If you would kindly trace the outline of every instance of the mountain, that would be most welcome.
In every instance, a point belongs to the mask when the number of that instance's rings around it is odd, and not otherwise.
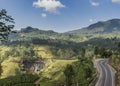
[[[112,20],[105,21],[101,21],[94,24],[90,25],[87,27],[80,29],[67,32],[68,33],[82,33],[89,34],[102,33],[113,33],[120,32],[120,19],[110,19]]]
[[[29,26],[30,27],[23,28],[20,30],[15,32],[17,33],[12,33],[9,35],[9,39],[12,40],[17,40],[23,37],[22,36],[24,36],[24,38],[28,39],[29,38],[37,38],[35,37],[43,39],[46,38],[46,39],[49,38],[56,38],[54,36],[58,35],[58,33],[51,30],[41,30],[37,28],[34,28]]]
[[[34,28],[29,26],[25,28],[23,28],[18,32],[24,33],[28,33],[35,32],[41,34],[53,34],[58,33],[51,30],[41,30],[37,28]]]
[[[30,27],[29,25],[28,27],[20,29],[22,30],[20,31],[26,33],[34,31],[38,31],[40,29]]]

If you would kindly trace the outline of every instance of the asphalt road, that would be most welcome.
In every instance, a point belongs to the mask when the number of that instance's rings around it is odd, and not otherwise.
[[[108,60],[102,59],[104,60],[99,60],[95,62],[95,65],[98,71],[99,75],[98,82],[97,80],[96,86],[115,86],[115,72],[110,66],[108,63]]]

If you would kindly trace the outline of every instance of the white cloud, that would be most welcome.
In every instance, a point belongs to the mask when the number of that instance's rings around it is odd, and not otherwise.
[[[94,6],[99,6],[100,4],[101,3],[97,2],[90,0],[91,5]]]
[[[95,22],[97,20],[95,19],[89,19],[89,22]]]
[[[45,11],[53,13],[58,13],[58,9],[57,11],[58,8],[62,8],[66,6],[64,5],[58,0],[38,0],[34,2],[33,1],[33,6],[34,6],[38,8],[44,8],[44,12]]]
[[[48,16],[44,13],[43,13],[40,15],[44,18]]]
[[[89,19],[89,22],[93,22],[93,19]]]
[[[113,3],[120,3],[120,0],[112,0]]]

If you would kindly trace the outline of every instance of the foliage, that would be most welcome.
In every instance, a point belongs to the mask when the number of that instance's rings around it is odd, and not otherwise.
[[[110,58],[112,56],[112,52],[109,48],[109,50],[102,47],[98,47],[98,46],[94,48],[94,55],[98,56],[98,55],[102,58]]]
[[[99,47],[97,46],[95,46],[94,50],[94,54],[97,55],[99,54]]]
[[[0,41],[4,41],[8,39],[8,35],[12,32],[14,32],[12,30],[14,27],[15,26],[10,24],[12,23],[13,25],[14,21],[14,20],[11,16],[7,15],[7,11],[5,9],[1,9],[3,10],[0,10]],[[1,59],[0,62],[0,77],[2,73]]]
[[[15,57],[19,57],[24,58],[28,57],[26,58],[34,57],[35,56],[35,52],[32,47],[26,48],[28,47],[22,47],[18,46],[16,47],[12,47],[7,51],[5,53],[3,57],[4,57],[4,59],[10,56]],[[13,53],[13,51],[14,51],[14,52]]]
[[[120,41],[118,44],[118,52],[120,52]]]
[[[14,27],[15,26],[10,24],[12,23],[13,25],[14,21],[14,20],[11,16],[7,15],[7,11],[5,9],[1,9],[3,10],[0,10],[0,38],[1,40],[8,39],[8,35],[9,35],[11,31],[12,33],[12,30]]]
[[[24,75],[20,76],[22,75],[12,76],[2,79],[0,79],[0,86],[20,86],[20,84],[23,86],[34,86],[34,81],[39,77],[37,75],[27,74]]]
[[[77,60],[60,60],[50,59],[45,62],[46,64],[45,65],[46,67],[41,70],[40,71],[40,75],[43,79],[44,82],[47,81],[63,82],[65,81],[64,75],[63,72],[67,65],[69,65],[76,61]]]
[[[66,86],[72,86],[72,79],[74,76],[75,75],[74,72],[72,65],[67,65],[64,71],[64,73],[66,77]]]
[[[37,85],[33,83],[19,83],[21,84],[11,85],[14,86],[39,86],[41,85]]]
[[[19,65],[18,61],[19,63],[19,58],[16,58],[10,57],[8,58],[1,63],[2,69],[2,71],[1,78],[5,78],[10,76],[19,75],[20,73]]]
[[[117,46],[118,46],[116,51],[113,51],[112,54],[112,58],[111,58],[113,63],[115,64],[119,64],[120,62],[120,41]]]
[[[92,79],[93,78],[94,70],[93,64],[91,60],[86,58],[84,59],[84,58],[75,63],[73,67],[75,70],[75,75],[76,73],[75,80],[74,81],[76,85],[81,86],[88,86]]]
[[[0,62],[0,78],[2,73],[3,72],[2,67]]]
[[[65,74],[66,78],[67,81],[65,82],[69,83],[66,85],[71,86],[71,84],[74,86],[88,86],[93,79],[94,78],[93,75],[95,72],[95,70],[91,59],[89,58],[83,57],[79,57],[78,61],[79,59],[79,61],[74,62],[72,65],[71,67],[71,65],[66,67],[64,74]]]
[[[85,57],[86,50],[84,49],[86,48],[82,48],[81,51],[81,56],[84,57]]]

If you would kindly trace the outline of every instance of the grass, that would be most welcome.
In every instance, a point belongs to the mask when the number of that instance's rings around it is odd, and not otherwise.
[[[17,58],[9,57],[9,58],[5,60],[1,63],[3,72],[2,73],[1,78],[7,78],[5,77],[13,76],[17,74],[19,70],[19,64],[11,61],[18,60],[20,59]]]
[[[43,47],[43,45],[41,46],[35,46],[34,50],[37,50],[37,53],[39,57],[46,58],[53,58],[52,52],[51,52],[49,48],[51,48],[49,46],[45,46],[45,44]]]
[[[71,64],[77,60],[49,60],[47,61],[46,62],[46,67],[41,70],[40,73],[41,75],[42,73],[42,77],[46,78],[51,81],[54,82],[54,81],[58,81],[58,80],[62,82],[63,81],[65,77],[64,78],[64,73],[63,72],[67,64]]]
[[[50,51],[50,46],[43,46],[42,44],[41,46],[34,46],[34,50],[36,50],[39,56],[43,58],[47,58],[47,60],[45,61],[45,67],[41,70],[38,73],[40,74],[40,76],[42,76],[42,80],[43,80],[43,82],[40,82],[41,84],[46,84],[46,85],[43,85],[43,86],[50,86],[50,85],[47,85],[47,83],[49,84],[49,83],[51,84],[50,82],[55,82],[58,81],[58,80],[62,82],[62,81],[64,81],[65,78],[64,76],[64,73],[63,72],[67,64],[71,64],[77,60],[57,60],[57,59],[53,59],[53,55],[52,55],[52,52]],[[1,78],[5,78],[5,77],[13,76],[17,74],[19,74],[20,71],[20,69],[19,69],[19,63],[13,62],[14,60],[20,60],[20,57],[12,57],[12,56],[7,57],[2,63],[1,65],[2,65],[3,72]],[[4,55],[5,52],[10,50],[10,47],[7,47],[7,46],[0,46],[0,53]],[[46,83],[44,83],[45,81]],[[44,80],[44,79],[46,79]],[[46,81],[47,81],[47,82]],[[49,82],[48,82],[49,81]]]
[[[40,82],[40,85],[43,86],[53,86],[53,83],[49,82]]]
[[[2,57],[4,56],[5,52],[10,50],[10,47],[4,46],[0,46],[0,59],[4,59]]]

